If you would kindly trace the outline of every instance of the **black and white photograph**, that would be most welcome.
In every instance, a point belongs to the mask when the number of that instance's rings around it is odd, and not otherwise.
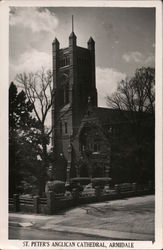
[[[158,75],[161,71],[157,62],[159,44],[158,39],[158,8],[157,4],[149,5],[142,1],[137,5],[121,6],[107,5],[106,1],[102,5],[55,4],[55,1],[37,5],[19,5],[11,2],[8,6],[8,80],[6,84],[8,112],[6,115],[8,124],[3,123],[7,129],[7,138],[5,143],[8,149],[6,171],[7,182],[6,209],[7,247],[3,245],[2,249],[30,249],[35,248],[48,249],[101,249],[105,248],[116,249],[161,249],[162,215],[162,186],[161,182],[162,166],[160,159],[162,141],[156,140],[160,138],[162,123],[162,109],[161,105],[162,97],[162,82]],[[16,241],[21,243],[16,247]]]

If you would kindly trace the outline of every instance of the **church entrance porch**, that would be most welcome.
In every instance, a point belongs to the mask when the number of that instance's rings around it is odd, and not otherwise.
[[[85,121],[81,127],[79,131],[79,152],[78,169],[78,176],[83,177],[95,178],[100,177],[109,177],[110,165],[110,145],[106,139],[105,135],[102,131],[100,126],[97,121],[92,122],[90,121]],[[89,118],[86,119],[89,120]]]
[[[79,170],[80,175],[79,173],[80,177],[89,177],[89,171],[88,170],[89,168],[86,163],[83,163],[80,167],[80,172]]]
[[[92,167],[92,176],[93,178],[98,177],[105,177],[105,169],[104,165],[97,162],[98,163],[94,163]]]
[[[104,161],[103,156],[101,160],[97,159],[95,159],[92,157],[89,158],[89,162],[87,159],[87,161],[83,159],[83,163],[81,159],[80,162],[77,166],[76,165],[78,175],[76,176],[79,177],[87,177],[91,178],[104,177],[109,177],[110,166],[110,162],[107,158],[107,155],[105,160]]]

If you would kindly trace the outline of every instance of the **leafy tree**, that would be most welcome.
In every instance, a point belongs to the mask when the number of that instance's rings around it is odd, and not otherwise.
[[[116,91],[111,96],[107,96],[107,104],[111,107],[123,111],[122,113],[126,120],[128,124],[124,126],[120,125],[121,135],[113,136],[112,147],[112,158],[113,165],[112,170],[112,174],[117,179],[117,172],[119,172],[119,180],[124,181],[125,178],[129,180],[136,181],[141,181],[143,182],[149,179],[154,179],[154,129],[155,107],[155,70],[152,68],[146,68],[142,67],[142,68],[136,70],[134,77],[130,79],[126,79],[121,81],[118,86]]]
[[[33,108],[32,104],[30,102],[26,100],[26,97],[24,91],[22,91],[18,94],[17,88],[14,84],[13,81],[10,85],[9,92],[9,125],[10,131],[12,131],[23,127],[24,129],[28,127],[32,121],[32,119],[30,119],[30,113],[32,112]]]
[[[40,167],[38,163],[37,157],[40,153],[39,143],[39,134],[38,125],[35,119],[31,117],[33,106],[26,98],[24,91],[18,93],[17,88],[12,81],[9,90],[9,191],[10,195],[19,191],[18,188],[21,184],[22,181],[25,181],[26,183],[37,184],[38,170]]]

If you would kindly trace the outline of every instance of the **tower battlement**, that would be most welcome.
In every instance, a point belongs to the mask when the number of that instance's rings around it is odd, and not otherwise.
[[[77,134],[83,117],[85,113],[88,108],[88,97],[90,97],[92,106],[97,107],[97,94],[95,78],[95,43],[92,38],[88,39],[87,48],[77,46],[77,38],[73,30],[69,37],[69,46],[66,48],[60,48],[59,42],[56,37],[52,43],[53,63],[53,93],[52,120],[53,133],[52,138],[52,143],[55,150],[55,155],[59,158],[61,153],[66,162],[68,159],[68,154],[67,149],[69,144],[70,136],[74,138]],[[60,167],[60,172],[62,172],[61,169],[63,167]],[[62,165],[60,162],[60,166]]]

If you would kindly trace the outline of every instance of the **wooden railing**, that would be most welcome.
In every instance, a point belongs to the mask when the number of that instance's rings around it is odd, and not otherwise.
[[[114,186],[114,189],[110,189],[109,191],[95,192],[91,190],[87,193],[84,191],[83,193],[79,192],[75,195],[74,193],[72,196],[67,196],[62,193],[58,194],[55,194],[51,191],[47,193],[47,197],[45,198],[37,196],[31,197],[23,197],[16,194],[13,197],[9,198],[9,211],[14,212],[38,213],[49,214],[55,214],[55,212],[59,210],[64,209],[75,206],[79,204],[84,204],[94,202],[98,202],[106,200],[119,199],[127,197],[137,196],[150,194],[154,192],[154,188],[152,184],[146,185],[139,185],[135,183],[125,183],[119,184]]]

